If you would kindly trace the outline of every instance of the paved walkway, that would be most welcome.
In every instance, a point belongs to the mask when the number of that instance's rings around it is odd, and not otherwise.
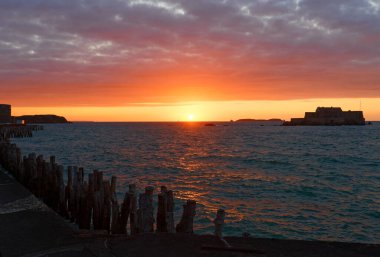
[[[0,171],[0,252],[2,257],[15,256],[44,256],[44,254],[62,253],[66,252],[70,256],[74,256],[83,250],[83,244],[79,244],[78,239],[74,237],[74,232],[66,222],[59,216],[36,198],[27,190],[21,185],[2,171]]]

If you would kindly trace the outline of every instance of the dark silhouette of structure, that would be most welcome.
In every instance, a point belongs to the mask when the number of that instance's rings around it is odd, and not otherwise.
[[[12,122],[11,109],[11,105],[5,104],[0,104],[0,123],[10,123]]]
[[[362,111],[344,111],[339,107],[318,107],[315,112],[306,112],[304,118],[292,118],[290,122],[285,122],[284,125],[294,126],[301,125],[365,125],[365,119]]]

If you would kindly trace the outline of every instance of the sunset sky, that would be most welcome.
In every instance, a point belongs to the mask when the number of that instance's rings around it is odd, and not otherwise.
[[[0,0],[0,103],[13,104],[13,115],[53,113],[66,116],[70,120],[122,121],[169,121],[186,120],[191,114],[195,120],[226,120],[242,118],[284,118],[302,116],[305,111],[312,111],[319,106],[340,106],[347,110],[364,109],[367,120],[380,120],[380,0],[181,0],[175,1],[129,0]]]

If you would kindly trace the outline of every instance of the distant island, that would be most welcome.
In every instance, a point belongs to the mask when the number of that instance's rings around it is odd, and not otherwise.
[[[362,111],[344,111],[339,107],[318,107],[315,112],[305,112],[304,118],[293,118],[289,121],[284,123],[285,126],[298,126],[302,125],[311,126],[318,126],[322,125],[327,126],[350,125],[365,125],[365,119]]]
[[[284,122],[283,120],[274,118],[270,119],[253,119],[248,118],[244,119],[239,119],[233,122],[238,123],[252,123],[256,125],[264,126],[265,125],[274,126],[278,126],[283,124]]]
[[[282,124],[283,120],[279,119],[240,119],[235,121],[236,122],[281,122]]]
[[[68,123],[67,119],[65,117],[54,115],[48,114],[50,115],[29,115],[17,116],[13,118],[17,121],[24,121],[24,123],[29,124],[37,124],[60,123]]]

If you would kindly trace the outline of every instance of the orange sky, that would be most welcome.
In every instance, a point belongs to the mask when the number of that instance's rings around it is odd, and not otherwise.
[[[380,98],[374,98],[370,99],[316,99],[300,100],[278,101],[240,101],[188,102],[173,104],[141,104],[124,107],[13,107],[13,115],[20,115],[28,113],[43,114],[48,114],[52,113],[64,116],[73,121],[188,121],[191,114],[194,121],[226,121],[244,118],[266,119],[271,118],[277,118],[289,120],[292,117],[303,117],[305,111],[315,111],[317,106],[339,106],[346,110],[359,110],[361,105],[367,120],[380,120]]]
[[[14,105],[14,114],[54,113],[66,116],[71,120],[134,121],[183,120],[189,113],[193,113],[197,120],[225,120],[241,118],[288,118],[302,115],[304,111],[312,111],[318,106],[340,106],[346,109],[358,109],[361,98],[367,119],[380,120],[379,108],[380,90],[380,30],[380,5],[375,1],[339,1],[305,0],[247,1],[243,0],[229,1],[141,0],[25,1],[2,0],[0,6],[0,102]]]

